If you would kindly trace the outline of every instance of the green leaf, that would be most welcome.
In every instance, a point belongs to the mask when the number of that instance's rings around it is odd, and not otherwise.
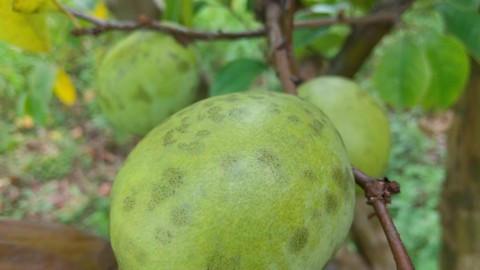
[[[189,0],[165,0],[166,7],[163,15],[165,20],[173,21],[178,23],[189,27],[192,26],[193,22],[194,6],[193,1]]]
[[[230,93],[244,91],[250,86],[253,81],[262,71],[266,70],[268,66],[261,62],[257,60],[242,58],[244,59],[237,59],[226,64],[218,73],[210,89],[210,96],[212,96]]]
[[[318,28],[306,29],[295,29],[293,33],[293,45],[296,49],[299,48],[304,47],[312,43],[316,40],[324,35],[328,32],[328,27],[316,27]],[[295,17],[295,21],[309,20],[316,19],[324,18],[328,17],[327,14],[298,13]]]
[[[373,76],[373,84],[380,97],[390,104],[397,107],[411,107],[417,104],[424,93],[428,85],[428,77],[429,75],[428,64],[424,53],[409,35],[401,35],[391,44],[384,51],[383,55],[381,55],[375,68]]]
[[[437,5],[437,7],[445,19],[446,26],[448,31],[462,41],[473,57],[480,63],[480,20],[479,9],[480,1],[476,0],[463,0],[459,1],[445,1]]]
[[[52,96],[52,93],[57,71],[56,67],[50,63],[40,62],[35,65],[33,69],[28,78],[29,93],[26,100],[26,108],[27,112],[32,116],[35,121],[43,125],[45,125],[47,121],[48,111],[48,104]]]
[[[463,90],[467,81],[469,73],[469,58],[462,44],[456,39],[450,36],[434,32],[430,32],[426,37],[422,44],[426,53],[427,59],[429,63],[431,73],[428,87],[422,99],[421,104],[425,109],[438,109],[447,108],[453,104],[458,98]]]

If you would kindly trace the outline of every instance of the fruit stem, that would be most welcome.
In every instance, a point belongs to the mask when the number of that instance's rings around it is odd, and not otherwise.
[[[411,270],[415,269],[408,254],[397,230],[390,215],[389,214],[386,205],[391,202],[391,196],[400,192],[400,187],[398,183],[388,180],[387,178],[381,179],[374,178],[367,175],[355,167],[352,168],[356,183],[365,190],[365,196],[367,199],[367,203],[373,206],[375,213],[381,224],[386,236],[396,263],[397,269],[402,270]]]

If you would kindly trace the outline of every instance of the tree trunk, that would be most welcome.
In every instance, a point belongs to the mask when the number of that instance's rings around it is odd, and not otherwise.
[[[480,266],[480,66],[472,60],[470,80],[461,98],[455,108],[455,116],[453,126],[449,134],[448,145],[447,175],[442,192],[440,206],[442,229],[441,267],[445,270],[477,270]]]

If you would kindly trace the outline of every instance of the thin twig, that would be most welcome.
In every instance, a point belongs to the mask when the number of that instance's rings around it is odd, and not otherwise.
[[[294,81],[294,77],[290,69],[290,64],[286,45],[285,41],[280,25],[280,20],[282,13],[282,5],[277,1],[271,0],[266,3],[266,20],[265,24],[268,31],[268,38],[272,55],[273,53],[276,68],[278,73],[278,76],[286,92],[293,94],[297,94],[296,86],[293,81]]]
[[[391,217],[388,212],[386,205],[391,202],[391,196],[400,192],[400,187],[398,183],[390,181],[386,178],[382,180],[368,176],[358,169],[354,167],[352,168],[355,177],[356,183],[364,189],[367,200],[367,203],[372,205],[385,233],[397,266],[397,269],[402,270],[413,270],[414,267],[396,228]]]
[[[67,7],[62,7],[68,12],[79,19],[92,23],[95,26],[88,28],[76,28],[71,32],[75,35],[96,35],[111,31],[131,31],[139,29],[147,29],[159,31],[193,40],[211,40],[228,39],[251,38],[262,37],[268,32],[265,27],[257,29],[239,32],[224,32],[220,31],[214,32],[191,29],[176,25],[161,22],[151,21],[147,24],[142,21],[108,21],[97,18]],[[294,28],[312,28],[336,24],[359,25],[376,23],[382,21],[391,21],[396,19],[396,14],[384,13],[371,15],[362,17],[342,18],[336,17],[316,20],[300,21],[293,24]]]
[[[71,11],[64,6],[57,0],[53,0],[53,4],[62,12],[65,14],[76,28],[80,28],[81,27],[80,24],[77,19],[71,12]]]

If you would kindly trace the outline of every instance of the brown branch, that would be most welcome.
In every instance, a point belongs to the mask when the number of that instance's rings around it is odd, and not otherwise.
[[[267,32],[267,28],[262,28],[239,32],[225,32],[219,31],[215,32],[196,30],[166,23],[156,22],[151,20],[145,21],[146,20],[132,21],[109,21],[100,19],[80,12],[70,8],[64,7],[68,12],[79,19],[92,23],[95,26],[87,28],[77,28],[72,31],[73,34],[78,36],[83,35],[97,35],[111,31],[131,31],[141,29],[148,29],[163,32],[187,39],[194,40],[210,40],[229,39],[250,38],[263,37]],[[367,16],[347,18],[343,17],[338,17],[315,20],[302,21],[293,23],[293,28],[313,28],[327,26],[335,24],[345,24],[353,26],[358,25],[374,24],[380,22],[391,22],[397,18],[396,14],[390,12],[386,12]]]
[[[254,30],[239,32],[224,32],[220,31],[214,32],[195,30],[171,24],[157,22],[143,18],[137,22],[131,21],[108,21],[96,18],[69,8],[67,9],[70,13],[82,20],[87,21],[95,25],[94,27],[88,28],[79,28],[72,30],[72,34],[79,36],[80,35],[96,35],[111,31],[130,31],[142,29],[148,29],[162,32],[187,39],[204,40],[231,39],[260,37],[265,35],[266,30],[262,28]]]
[[[385,233],[391,249],[398,269],[401,270],[413,270],[414,267],[393,222],[393,221],[388,212],[386,205],[391,202],[391,196],[400,192],[400,187],[398,183],[390,181],[386,178],[382,180],[368,176],[355,167],[352,168],[354,174],[356,183],[364,189],[367,200],[367,203],[372,205]]]
[[[280,21],[282,14],[282,5],[277,1],[271,0],[266,3],[266,19],[265,23],[268,34],[267,34],[271,50],[274,57],[275,66],[277,70],[279,78],[286,92],[296,95],[297,91],[295,83],[294,84],[295,78],[292,73],[290,67],[290,63],[286,43],[280,25]]]

